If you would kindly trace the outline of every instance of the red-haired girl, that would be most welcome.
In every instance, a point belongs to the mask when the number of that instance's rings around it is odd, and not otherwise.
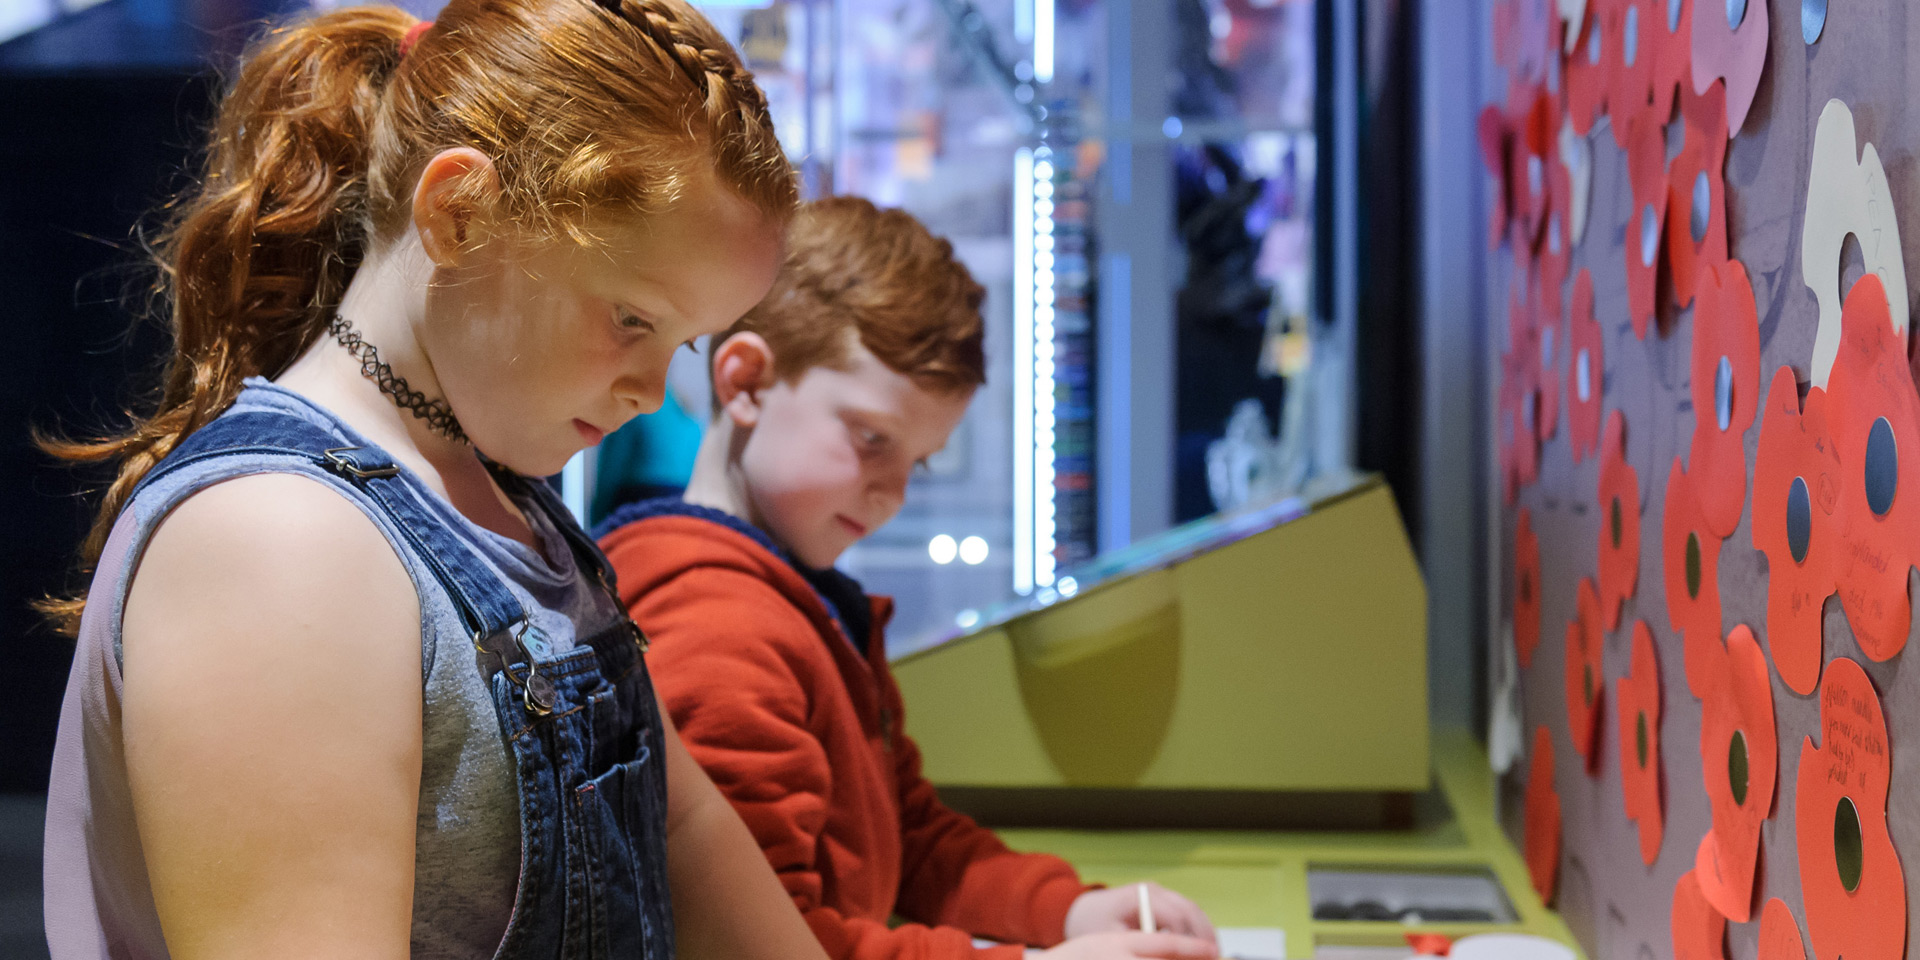
[[[47,605],[78,641],[52,776],[46,846],[48,934],[55,958],[422,957],[820,958],[821,952],[737,817],[686,752],[653,695],[641,637],[614,596],[606,562],[539,479],[632,416],[658,407],[671,351],[695,337],[725,329],[770,288],[796,193],[762,96],[728,44],[682,0],[453,0],[432,25],[385,6],[340,10],[274,30],[249,52],[221,106],[198,186],[178,203],[157,251],[175,342],[158,403],[125,434],[99,442],[49,444],[66,457],[120,465],[84,554],[93,579],[84,596]]]

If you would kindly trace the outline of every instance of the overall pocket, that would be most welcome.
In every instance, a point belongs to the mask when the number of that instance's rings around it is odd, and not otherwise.
[[[644,958],[624,957],[620,960],[670,960],[672,947],[660,918],[670,915],[670,893],[664,881],[663,846],[648,842],[649,836],[658,832],[653,780],[665,772],[656,768],[648,738],[641,736],[638,755],[633,760],[617,764],[575,789],[573,800],[579,846],[568,859],[568,887],[584,891],[589,919],[582,957],[612,959],[612,944],[645,944]]]

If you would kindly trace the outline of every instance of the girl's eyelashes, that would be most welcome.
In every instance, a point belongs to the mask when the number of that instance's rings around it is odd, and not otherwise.
[[[682,344],[683,348],[690,353],[698,354],[698,349],[696,345],[696,339],[689,339]]]
[[[651,321],[625,309],[617,309],[616,314],[617,324],[624,329],[645,333],[652,333],[655,329],[655,325]]]

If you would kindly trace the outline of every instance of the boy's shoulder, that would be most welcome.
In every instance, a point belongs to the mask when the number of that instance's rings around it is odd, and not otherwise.
[[[699,604],[734,621],[764,619],[770,627],[785,614],[803,619],[813,631],[832,621],[813,587],[789,564],[765,533],[724,512],[673,499],[629,505],[611,515],[593,531],[614,569],[622,598],[638,619],[642,611],[669,605]]]

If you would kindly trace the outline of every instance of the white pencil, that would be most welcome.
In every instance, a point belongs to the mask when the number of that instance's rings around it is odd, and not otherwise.
[[[1157,932],[1150,901],[1148,889],[1144,882],[1138,885],[1138,907],[1140,927],[1141,931],[1147,933],[1153,933]]]

